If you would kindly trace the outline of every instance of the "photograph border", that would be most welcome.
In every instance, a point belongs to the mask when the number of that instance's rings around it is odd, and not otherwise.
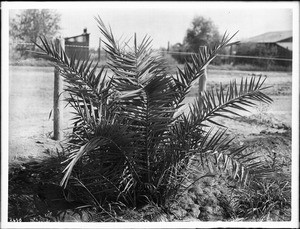
[[[70,2],[1,2],[1,23],[2,27],[1,32],[1,122],[1,214],[1,228],[100,228],[193,228],[217,228],[232,227],[287,228],[299,226],[299,127],[299,56],[299,2],[288,1],[286,2],[253,2],[247,6],[257,7],[264,4],[269,7],[272,3],[272,7],[283,7],[293,10],[293,60],[292,83],[292,177],[292,221],[288,222],[172,222],[164,223],[160,222],[146,223],[34,223],[36,222],[21,223],[7,222],[8,200],[8,139],[9,127],[8,123],[9,117],[8,111],[9,103],[9,84],[8,80],[9,72],[9,49],[8,45],[9,37],[8,33],[9,27],[9,10],[14,9],[37,8],[59,8],[78,9],[91,7],[95,4],[99,4],[99,2],[72,2],[70,7]],[[106,5],[115,4],[124,5],[125,8],[134,4],[145,7],[149,6],[156,7],[168,4],[175,4],[175,2],[143,2],[105,2]],[[217,6],[221,8],[223,4],[230,4],[233,8],[244,7],[245,2],[202,2],[206,6],[215,7]]]

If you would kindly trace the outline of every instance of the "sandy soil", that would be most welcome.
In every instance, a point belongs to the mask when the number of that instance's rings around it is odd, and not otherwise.
[[[44,156],[55,151],[59,144],[51,139],[53,124],[52,117],[49,118],[53,102],[53,80],[54,72],[53,67],[45,67],[11,66],[9,77],[9,161],[23,160],[27,157],[37,157]],[[252,109],[252,113],[245,113],[245,118],[254,115],[263,122],[254,126],[251,121],[224,120],[224,124],[230,127],[230,131],[234,134],[245,137],[255,134],[259,134],[264,130],[267,132],[277,131],[271,126],[260,125],[266,122],[271,122],[276,126],[280,125],[291,126],[292,118],[292,95],[291,91],[292,83],[292,73],[266,72],[262,74],[268,76],[265,86],[273,86],[265,92],[275,101],[269,106],[259,104],[256,108]],[[224,84],[236,79],[238,83],[241,77],[249,76],[253,73],[242,71],[229,71],[212,70],[208,71],[209,79],[208,83],[210,87],[216,87],[220,82]],[[63,113],[64,117],[63,128],[66,133],[71,127],[71,119],[70,109],[65,108]],[[189,97],[187,97],[186,102],[192,102],[196,89],[192,89]],[[253,72],[257,75],[261,72]]]

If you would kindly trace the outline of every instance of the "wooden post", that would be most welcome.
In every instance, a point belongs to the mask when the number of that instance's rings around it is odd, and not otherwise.
[[[62,95],[63,89],[63,81],[61,76],[60,76],[58,67],[55,67],[54,74],[54,92],[53,111],[54,118],[53,123],[53,133],[54,131],[53,139],[56,140],[62,140],[63,136],[62,128],[63,116],[63,108],[62,99],[59,97]],[[64,49],[64,39],[55,39],[55,47],[59,47]]]

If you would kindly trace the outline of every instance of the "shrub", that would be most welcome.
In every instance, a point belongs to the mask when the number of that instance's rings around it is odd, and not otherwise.
[[[247,189],[243,188],[239,189],[235,191],[235,196],[233,202],[234,207],[236,216],[240,218],[244,218],[248,220],[275,220],[273,221],[290,220],[291,218],[290,212],[291,204],[291,197],[290,188],[291,190],[290,182],[286,180],[270,179],[272,180],[261,179],[251,181],[251,185]]]
[[[246,65],[244,64],[253,65],[262,68],[266,70],[275,70],[281,67],[283,69],[292,67],[292,62],[280,60],[275,60],[271,58],[281,58],[292,59],[292,53],[285,50],[277,46],[272,44],[256,43],[244,43],[238,45],[236,55],[239,56],[239,55],[244,56],[255,56],[258,58],[242,58],[236,57],[234,63],[236,65]],[[263,59],[265,58],[270,58],[268,59]]]
[[[61,48],[50,44],[45,38],[41,38],[43,45],[39,47],[45,57],[52,60],[53,64],[58,68],[66,83],[65,91],[69,93],[67,100],[74,109],[74,128],[67,146],[68,158],[61,185],[66,188],[68,186],[83,188],[88,191],[95,205],[103,206],[117,202],[131,206],[140,206],[150,201],[162,205],[195,182],[190,179],[193,165],[199,167],[213,176],[219,171],[225,171],[242,184],[247,184],[251,178],[269,173],[251,154],[243,154],[244,146],[236,148],[231,146],[232,138],[226,137],[226,130],[214,118],[219,117],[230,118],[238,115],[239,111],[255,105],[255,101],[269,103],[273,100],[263,93],[265,77],[254,77],[240,81],[240,85],[232,81],[226,91],[222,84],[216,91],[206,91],[197,97],[189,109],[183,110],[182,103],[194,82],[204,76],[206,67],[222,48],[226,47],[232,38],[225,34],[219,44],[190,56],[191,62],[185,64],[183,70],[178,69],[175,74],[169,74],[164,59],[150,48],[150,38],[145,36],[139,45],[135,36],[132,49],[128,44],[121,44],[116,41],[111,30],[106,28],[101,19],[97,17],[98,27],[106,40],[107,64],[99,69],[88,60],[76,60],[75,57],[69,58]],[[210,128],[210,124],[217,125],[217,129]]]

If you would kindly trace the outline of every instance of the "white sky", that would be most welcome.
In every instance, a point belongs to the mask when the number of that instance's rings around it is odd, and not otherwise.
[[[23,8],[49,8],[56,9],[61,15],[61,33],[63,37],[74,36],[81,34],[84,27],[87,27],[88,33],[91,33],[90,38],[90,47],[97,47],[100,34],[96,21],[94,17],[99,15],[106,25],[110,25],[116,37],[131,38],[136,31],[138,39],[147,34],[153,38],[153,48],[166,47],[169,41],[171,45],[183,41],[186,31],[190,26],[192,21],[195,16],[203,16],[212,20],[219,29],[220,34],[223,34],[226,30],[231,34],[239,31],[235,38],[239,40],[272,31],[292,30],[293,26],[293,10],[298,2],[198,2],[193,2],[83,2],[69,2],[41,3],[41,2],[17,4],[12,8],[18,9]]]

